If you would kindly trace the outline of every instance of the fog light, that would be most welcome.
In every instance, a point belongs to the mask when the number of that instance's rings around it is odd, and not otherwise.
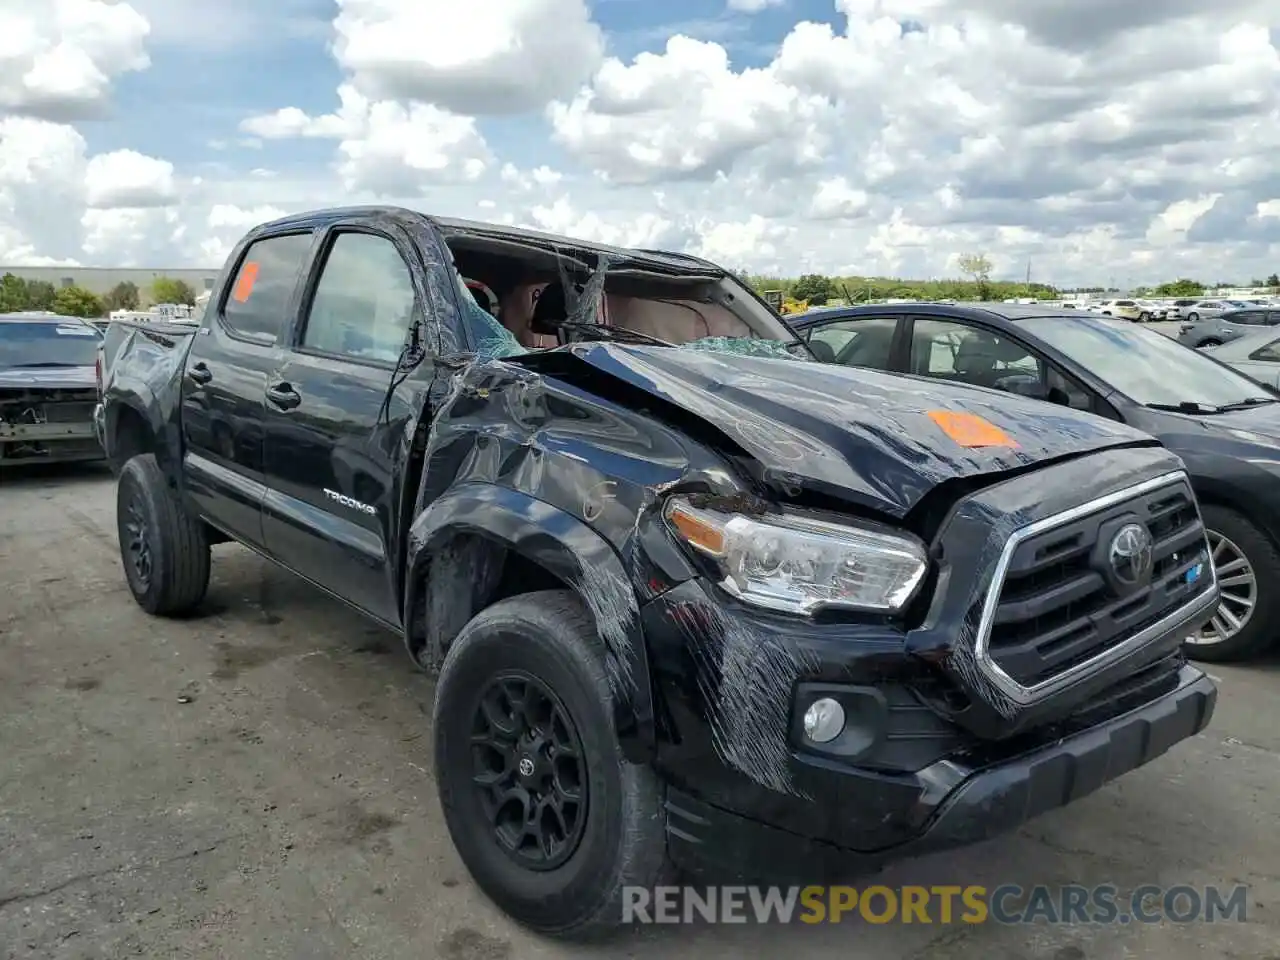
[[[814,743],[826,743],[835,739],[843,730],[846,722],[845,711],[839,702],[830,698],[822,698],[813,702],[806,711],[803,718],[805,734]]]

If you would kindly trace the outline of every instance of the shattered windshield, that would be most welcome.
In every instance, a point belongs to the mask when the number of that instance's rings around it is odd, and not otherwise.
[[[602,254],[595,269],[587,270],[581,259],[565,255],[560,262],[560,280],[536,284],[528,300],[513,295],[507,304],[491,303],[490,310],[480,303],[472,287],[481,281],[469,280],[455,268],[455,277],[471,341],[482,358],[501,359],[548,347],[525,347],[550,329],[558,329],[569,340],[596,340],[771,359],[812,360],[808,350],[770,309],[766,318],[751,315],[754,298],[735,278],[718,279],[715,275],[667,278],[630,267],[622,293],[605,284],[614,267],[625,269],[618,261]],[[718,281],[730,288],[710,295],[697,285],[703,280],[713,292]],[[674,295],[643,290],[646,283],[657,283],[656,290],[675,291]]]

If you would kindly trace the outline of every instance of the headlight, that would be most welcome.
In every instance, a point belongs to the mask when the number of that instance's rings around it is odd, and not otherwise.
[[[718,564],[723,577],[721,587],[742,600],[765,608],[807,615],[825,607],[892,613],[908,605],[927,573],[928,561],[923,545],[907,537],[785,514],[761,519],[692,506],[686,499],[674,498],[666,505],[665,516],[677,537]]]

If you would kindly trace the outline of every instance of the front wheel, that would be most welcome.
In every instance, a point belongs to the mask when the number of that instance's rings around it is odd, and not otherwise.
[[[1202,348],[1220,346],[1223,341],[1215,338],[1209,338],[1199,343],[1198,347]]]
[[[1198,313],[1192,312],[1187,315],[1187,320],[1192,323],[1198,322],[1200,318]]]
[[[650,768],[629,763],[622,755],[613,723],[612,700],[602,646],[590,614],[570,591],[545,591],[504,600],[473,617],[450,646],[438,680],[434,717],[435,772],[446,823],[458,853],[479,887],[512,918],[541,933],[577,937],[605,931],[622,923],[624,887],[654,887],[667,872],[661,785]]]
[[[1150,313],[1146,312],[1142,312],[1139,317],[1139,322],[1145,323],[1151,321],[1152,318]]]
[[[1280,612],[1280,592],[1259,587],[1280,582],[1280,554],[1270,540],[1240,513],[1215,505],[1207,505],[1202,508],[1215,573],[1221,590],[1222,600],[1217,613],[1207,625],[1186,641],[1184,648],[1189,658],[1209,662],[1226,662],[1250,658],[1265,651],[1276,639],[1275,618]]]
[[[151,615],[181,616],[191,612],[204,600],[210,577],[210,547],[204,523],[188,515],[151,453],[132,457],[121,470],[117,490],[117,528],[123,566],[129,588],[139,606]]]

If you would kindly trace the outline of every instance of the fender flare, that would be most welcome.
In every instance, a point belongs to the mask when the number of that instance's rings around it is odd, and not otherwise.
[[[626,758],[637,763],[650,759],[656,746],[653,699],[647,650],[641,624],[638,598],[628,574],[612,545],[584,522],[549,503],[505,487],[478,483],[462,485],[440,497],[415,518],[408,532],[404,597],[403,636],[408,652],[417,660],[410,633],[429,565],[441,548],[458,535],[475,537],[511,551],[539,565],[573,589],[591,613],[605,649],[607,674],[614,697],[614,723]]]
[[[157,460],[163,472],[172,478],[177,471],[176,466],[171,460],[166,428],[167,420],[153,391],[145,385],[129,383],[115,383],[103,411],[103,439],[104,451],[110,459],[118,456],[117,439],[121,414],[127,409],[140,418],[152,435]]]

